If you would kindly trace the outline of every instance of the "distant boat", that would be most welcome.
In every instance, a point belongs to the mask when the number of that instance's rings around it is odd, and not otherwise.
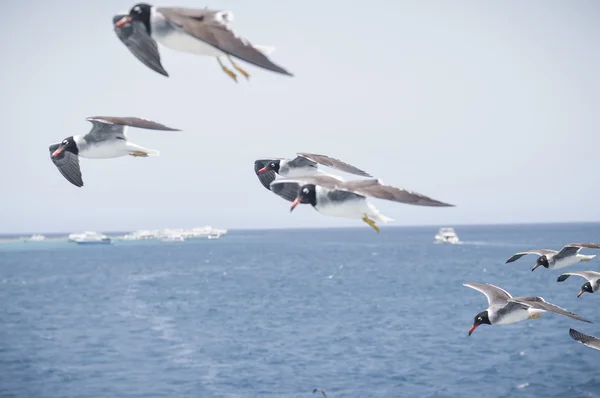
[[[96,232],[88,231],[83,232],[85,233],[79,234],[70,234],[68,240],[77,244],[111,244],[113,239],[103,234]]]
[[[459,243],[459,239],[454,229],[450,227],[446,227],[444,228],[440,228],[438,232],[435,236],[435,243],[444,243],[455,244]]]
[[[166,242],[181,242],[185,241],[185,239],[182,235],[172,234],[173,235],[168,235],[162,238],[161,237],[161,241]]]
[[[47,238],[43,235],[39,234],[35,234],[28,238],[25,238],[24,241],[27,242],[38,242],[43,241]]]

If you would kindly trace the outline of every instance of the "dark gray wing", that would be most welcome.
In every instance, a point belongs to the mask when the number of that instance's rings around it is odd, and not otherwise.
[[[582,248],[589,248],[600,249],[600,245],[591,243],[572,243],[566,245],[556,254],[555,259],[563,258],[573,256],[577,254]]]
[[[541,297],[518,297],[509,299],[509,301],[524,304],[528,306],[539,310],[557,313],[557,314],[569,317],[583,322],[592,323],[592,322],[578,315],[567,310],[550,303],[546,301]]]
[[[491,284],[471,283],[463,283],[464,286],[469,287],[478,291],[484,294],[488,301],[488,305],[490,306],[498,304],[502,305],[507,303],[506,302],[513,297],[506,291],[496,286]]]
[[[79,157],[71,152],[67,151],[61,151],[63,152],[55,157],[51,157],[51,159],[59,171],[69,182],[78,187],[82,187],[84,184],[83,182],[79,164]],[[49,146],[50,155],[59,148],[60,144],[56,143]]]
[[[149,68],[160,74],[168,77],[169,75],[162,65],[159,51],[156,42],[151,38],[142,22],[134,20],[120,28],[116,27],[116,22],[128,15],[115,15],[113,18],[113,24],[116,35],[135,57]]]
[[[300,186],[310,184],[318,185],[325,188],[330,189],[344,189],[342,185],[344,181],[333,176],[325,174],[320,175],[314,175],[298,177],[290,178],[281,178],[276,180],[271,183],[271,188],[273,188],[273,185],[280,184],[295,183]]]
[[[276,180],[277,174],[272,170],[268,170],[260,174],[256,173],[261,169],[274,160],[275,159],[259,159],[254,162],[254,171],[260,182],[265,188],[273,192],[289,202],[293,202],[296,198],[298,193],[299,185],[295,183],[276,185],[271,188],[270,183]]]
[[[421,206],[438,207],[454,207],[454,205],[448,204],[431,198],[419,193],[392,186],[384,185],[377,180],[371,180],[371,183],[360,181],[349,181],[344,183],[343,186],[348,189],[358,193],[380,199],[388,200],[401,203]]]
[[[246,40],[236,35],[223,19],[223,11],[205,10],[185,8],[156,8],[157,12],[161,13],[170,23],[192,36],[213,46],[224,52],[242,60],[271,71],[291,76],[293,75],[281,67],[275,64],[260,51],[254,47]]]
[[[286,200],[292,202],[297,198],[300,186],[296,183],[284,183],[282,184],[275,184],[271,185],[271,191]]]
[[[558,253],[558,252],[554,250],[545,249],[542,249],[538,250],[530,250],[517,253],[510,257],[506,262],[506,263],[510,263],[515,261],[526,255],[531,254],[535,254],[539,256],[543,255],[554,254]]]
[[[315,154],[309,153],[297,153],[298,157],[307,159],[313,162],[341,171],[361,176],[368,177],[373,177],[368,173],[341,160],[324,155]]]
[[[572,338],[577,341],[593,349],[600,350],[600,340],[596,337],[582,333],[570,328],[569,333]]]
[[[115,138],[126,139],[124,127],[127,126],[151,130],[174,131],[179,131],[181,130],[168,127],[159,123],[144,119],[135,117],[124,117],[102,116],[94,116],[86,118],[86,120],[91,122],[93,126],[89,133],[84,136],[85,140],[88,142],[96,142]]]
[[[574,271],[572,272],[567,272],[562,274],[557,278],[557,282],[562,282],[569,278],[569,276],[580,276],[586,279],[591,282],[595,280],[600,279],[600,273],[592,271]]]

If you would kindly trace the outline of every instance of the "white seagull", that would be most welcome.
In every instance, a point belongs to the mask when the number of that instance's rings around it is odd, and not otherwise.
[[[215,57],[223,71],[237,82],[237,75],[223,64],[221,57],[226,57],[235,69],[249,79],[249,74],[232,60],[232,56],[268,70],[285,75],[294,76],[288,71],[272,62],[266,55],[274,51],[274,47],[253,45],[243,38],[235,34],[228,24],[234,19],[231,11],[202,9],[158,7],[143,3],[138,3],[131,8],[128,15],[117,14],[113,19],[113,23],[119,38],[138,59],[157,72],[169,76],[160,63],[160,55],[156,47],[156,41],[168,48],[178,51],[199,55]],[[123,33],[117,32],[120,29],[128,29]]]
[[[315,175],[296,178],[284,178],[273,181],[270,185],[272,191],[277,194],[286,187],[289,193],[289,186],[295,187],[298,197],[293,201],[290,211],[293,211],[296,206],[301,203],[310,204],[320,213],[330,216],[362,220],[379,233],[380,230],[376,223],[386,223],[393,220],[381,214],[377,208],[367,201],[367,197],[371,197],[420,206],[445,207],[454,207],[452,205],[435,200],[421,194],[396,187],[385,185],[378,179],[371,179],[348,181],[344,181],[333,176],[325,175]]]
[[[569,278],[569,276],[580,276],[586,279],[588,281],[582,285],[581,290],[577,296],[579,297],[586,292],[593,293],[600,291],[600,273],[592,271],[575,271],[561,274],[557,279],[557,282],[562,282]]]
[[[566,245],[559,251],[547,249],[523,251],[515,254],[506,261],[506,263],[513,262],[526,255],[531,254],[535,254],[539,256],[532,270],[533,271],[540,266],[543,266],[548,269],[558,269],[567,267],[575,264],[581,261],[589,261],[597,255],[583,255],[578,252],[583,248],[587,248],[600,249],[600,245],[593,243],[572,243]]]
[[[128,155],[138,157],[159,156],[159,151],[142,147],[128,141],[125,131],[126,126],[155,130],[174,131],[180,131],[155,122],[135,117],[94,116],[86,119],[92,123],[92,128],[87,134],[71,136],[64,139],[59,143],[51,144],[49,148],[51,159],[62,175],[75,186],[80,187],[84,186],[79,163],[79,157],[94,159],[103,159],[119,157]]]
[[[545,312],[552,312],[581,321],[591,323],[591,322],[574,313],[568,311],[546,301],[541,297],[513,297],[506,291],[492,284],[472,283],[463,283],[464,286],[474,289],[484,294],[488,301],[488,308],[475,316],[473,324],[468,333],[469,337],[479,325],[485,324],[490,325],[515,323],[529,319],[534,319],[538,318]]]

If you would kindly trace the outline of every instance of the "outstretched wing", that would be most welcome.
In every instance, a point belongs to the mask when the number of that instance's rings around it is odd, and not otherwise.
[[[160,74],[169,77],[168,73],[161,64],[161,59],[156,42],[151,38],[142,22],[134,20],[118,29],[115,23],[128,15],[114,15],[113,20],[114,30],[117,36],[121,41],[137,59],[151,69]]]
[[[136,117],[125,117],[103,116],[94,116],[86,118],[86,120],[91,122],[93,126],[89,133],[84,136],[84,139],[88,142],[97,142],[109,139],[126,139],[125,126],[127,126],[144,129],[168,131],[181,131],[178,129],[171,128],[159,123],[154,122],[149,120]]]
[[[592,322],[574,313],[550,303],[546,301],[541,297],[518,297],[509,299],[509,302],[514,302],[524,304],[528,306],[539,310],[557,313],[557,314],[569,317],[584,322],[590,323]]]
[[[370,174],[350,164],[338,159],[324,155],[315,154],[309,153],[296,153],[299,157],[308,159],[308,160],[337,170],[353,174],[366,177],[372,177]]]
[[[506,291],[496,286],[491,284],[471,283],[463,283],[464,286],[469,287],[478,291],[484,294],[488,301],[488,305],[491,306],[497,304],[504,305],[512,296]]]
[[[543,255],[554,254],[558,252],[554,250],[545,249],[541,249],[539,250],[530,250],[517,253],[510,257],[506,262],[506,263],[510,263],[515,261],[526,255],[533,254],[535,254],[539,256]]]
[[[225,18],[231,14],[224,11],[217,11],[205,9],[175,8],[157,8],[157,12],[161,14],[172,24],[186,33],[198,39],[207,43],[228,54],[255,65],[271,71],[291,76],[293,75],[281,67],[275,64],[271,61],[265,55],[246,40],[236,35],[227,24]]]
[[[570,328],[569,333],[572,338],[577,341],[593,349],[600,350],[600,340],[596,337],[579,332],[574,329]]]
[[[566,245],[557,253],[555,257],[556,259],[568,257],[576,255],[582,248],[589,248],[600,249],[600,245],[591,243],[571,243]]]
[[[569,276],[580,276],[586,279],[591,282],[595,279],[600,279],[600,273],[592,271],[573,271],[571,272],[567,272],[562,274],[557,278],[557,282],[562,282],[569,278]]]
[[[52,157],[52,153],[60,147],[59,143],[49,145],[49,149],[52,161],[59,171],[69,182],[78,187],[82,187],[84,185],[79,163],[79,157],[71,152],[67,151],[63,151],[55,157]]]
[[[379,180],[371,180],[371,184],[360,181],[349,181],[343,184],[345,187],[363,195],[401,203],[421,206],[438,207],[454,207],[454,205],[448,204],[431,198],[419,193],[396,187],[382,184]]]
[[[256,173],[274,159],[260,159],[255,161],[254,166],[254,171],[260,182],[267,190],[271,191],[286,200],[292,202],[296,199],[299,187],[299,185],[295,183],[276,185],[271,188],[270,184],[277,179],[277,174],[272,170],[268,170],[260,174]]]

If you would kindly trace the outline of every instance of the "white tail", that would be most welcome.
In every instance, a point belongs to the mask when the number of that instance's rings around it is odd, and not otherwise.
[[[272,53],[276,50],[276,48],[272,46],[262,45],[253,45],[253,47],[261,52],[265,55],[268,55]]]
[[[582,255],[581,261],[586,261],[586,262],[591,260],[597,256],[595,255]]]
[[[379,210],[374,206],[370,203],[368,203],[368,205],[370,212],[368,215],[371,218],[376,222],[382,223],[384,224],[390,222],[395,220],[391,218],[386,216],[379,212]]]

